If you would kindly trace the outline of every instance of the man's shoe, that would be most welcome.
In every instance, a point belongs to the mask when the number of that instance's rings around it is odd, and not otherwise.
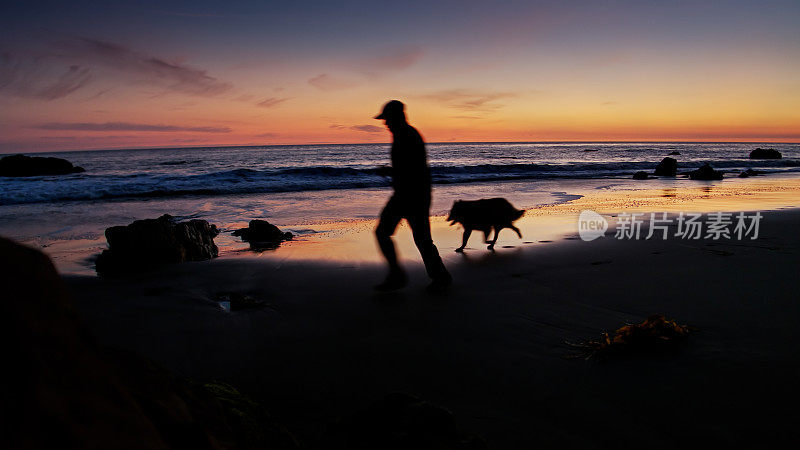
[[[433,294],[444,294],[449,288],[452,284],[452,278],[448,273],[447,275],[435,278],[426,288],[426,292]]]
[[[382,292],[387,292],[396,290],[404,288],[408,283],[408,278],[406,274],[402,272],[395,273],[390,273],[384,281],[379,284],[374,286],[374,290]]]

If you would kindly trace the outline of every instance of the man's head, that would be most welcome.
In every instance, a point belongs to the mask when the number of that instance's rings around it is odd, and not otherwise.
[[[384,120],[387,126],[390,130],[394,127],[406,123],[406,118],[404,110],[405,106],[403,103],[397,100],[392,100],[387,103],[384,106],[381,113],[375,117],[375,119]]]

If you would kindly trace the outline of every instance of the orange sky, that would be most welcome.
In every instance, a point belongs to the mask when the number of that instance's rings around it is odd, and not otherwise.
[[[316,24],[317,35],[288,26],[268,32],[244,13],[172,14],[160,18],[118,10],[96,11],[103,20],[81,25],[79,16],[41,16],[41,12],[19,11],[20,25],[9,29],[13,39],[0,52],[0,152],[144,147],[381,142],[391,139],[381,122],[372,119],[386,100],[396,98],[406,102],[410,120],[430,142],[467,141],[720,141],[800,142],[800,10],[796,3],[774,2],[773,8],[755,8],[746,2],[730,2],[724,9],[694,8],[682,1],[669,6],[631,4],[618,10],[593,6],[564,8],[549,2],[534,2],[535,6],[459,13],[437,27],[421,27],[418,33],[397,34],[391,26],[375,32],[371,21],[353,23],[360,32],[374,32],[381,37],[363,42],[327,19],[352,20],[345,10],[318,11],[320,21],[286,10],[284,20]],[[422,6],[417,14],[405,12],[402,20],[427,20]],[[30,33],[38,25],[47,26],[47,32]]]

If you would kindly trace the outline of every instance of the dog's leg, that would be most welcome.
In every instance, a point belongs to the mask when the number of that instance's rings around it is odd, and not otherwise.
[[[519,238],[522,238],[522,235],[519,229],[516,227],[512,225],[509,227],[514,231],[515,231]]]
[[[459,252],[463,252],[463,250],[466,246],[469,238],[472,231],[473,230],[469,228],[465,228],[464,231],[462,241],[462,245],[454,251]]]
[[[488,247],[489,250],[493,250],[499,235],[499,233],[502,228],[495,227],[494,230],[494,237],[492,241]]]
[[[484,239],[485,243],[489,243],[491,242],[491,238],[490,237],[494,229],[491,227],[488,228],[483,230],[484,235]]]

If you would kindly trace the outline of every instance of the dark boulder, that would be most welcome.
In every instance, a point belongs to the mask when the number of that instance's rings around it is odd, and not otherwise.
[[[669,176],[674,177],[677,173],[677,160],[669,157],[665,157],[655,168],[654,175],[659,176]]]
[[[96,268],[99,274],[115,274],[140,271],[160,264],[207,260],[218,256],[218,249],[213,240],[219,233],[216,227],[204,220],[197,219],[184,222],[177,222],[168,214],[155,219],[138,220],[126,226],[118,226],[107,228],[105,234],[109,249],[103,251],[96,261]]]
[[[688,173],[690,179],[697,180],[719,180],[723,179],[723,172],[714,170],[707,162],[704,165],[697,169]]]
[[[81,167],[75,166],[70,162],[61,158],[49,157],[32,157],[19,154],[3,157],[0,161],[0,176],[13,177],[42,176],[40,175],[60,175],[76,173],[80,173],[86,171]]]
[[[669,155],[680,155],[682,154],[678,151],[673,151],[668,154]]]
[[[277,248],[281,242],[292,239],[294,235],[290,232],[283,232],[276,226],[264,220],[251,220],[247,228],[235,230],[232,235],[241,237],[244,242],[249,242],[252,249],[266,249]]]
[[[770,148],[768,149],[757,148],[749,154],[749,159],[781,159],[782,155],[779,151]]]
[[[633,179],[636,180],[644,180],[648,179],[648,173],[644,171],[638,171],[633,175]]]
[[[3,406],[9,413],[3,438],[5,448],[56,448],[83,449],[87,448],[140,449],[247,449],[253,448],[299,449],[295,439],[259,405],[229,386],[219,383],[200,384],[176,376],[152,361],[130,351],[102,348],[77,314],[74,303],[65,284],[46,255],[0,237],[0,274],[7,325],[5,329],[13,344],[6,349],[5,385],[8,395],[4,395]]]

